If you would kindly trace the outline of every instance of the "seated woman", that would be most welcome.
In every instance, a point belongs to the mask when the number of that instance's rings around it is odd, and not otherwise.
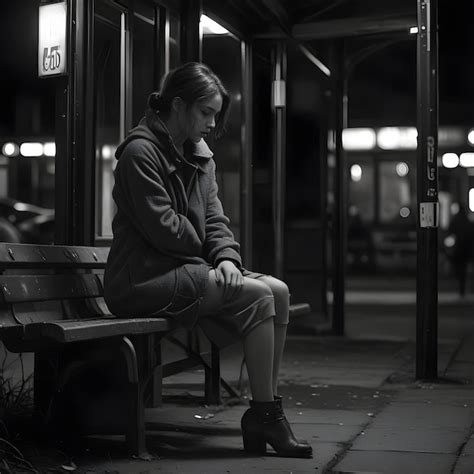
[[[264,455],[268,442],[280,456],[312,457],[312,447],[306,443],[296,440],[282,410],[281,398],[277,396],[278,373],[283,352],[289,315],[289,293],[286,285],[273,277],[251,272],[242,267],[239,246],[228,227],[229,221],[218,198],[213,155],[204,139],[211,134],[221,135],[229,108],[229,95],[218,77],[206,66],[200,63],[187,63],[169,73],[163,80],[161,90],[150,95],[145,116],[118,148],[113,197],[118,209],[113,221],[113,240],[105,273],[105,297],[110,310],[117,315],[154,315],[176,319],[187,329],[199,324],[211,340],[221,347],[242,338],[252,398],[241,422],[244,447],[247,452]]]

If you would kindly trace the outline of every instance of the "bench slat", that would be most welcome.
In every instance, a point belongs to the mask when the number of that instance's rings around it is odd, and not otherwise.
[[[7,269],[40,268],[105,268],[106,263],[109,250],[107,247],[91,247],[48,245],[22,244],[0,243],[0,271]]]
[[[108,318],[104,318],[99,320],[79,320],[59,321],[39,323],[31,323],[25,326],[24,338],[25,342],[45,338],[52,340],[58,343],[66,343],[100,339],[110,337],[166,332],[169,332],[173,327],[172,322],[165,318],[138,318],[130,319]]]
[[[95,274],[68,274],[64,275],[0,275],[0,301],[10,304],[18,303],[66,299],[89,298],[98,297],[102,295],[102,289],[100,281]]]

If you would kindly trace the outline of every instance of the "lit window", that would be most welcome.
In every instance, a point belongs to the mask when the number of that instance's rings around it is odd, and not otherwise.
[[[347,150],[369,150],[374,148],[376,144],[376,135],[374,130],[370,128],[351,128],[349,129],[344,129],[342,136],[343,148]]]
[[[385,127],[378,130],[377,137],[377,143],[380,148],[385,150],[408,149],[417,149],[417,139],[418,133],[416,127]]]
[[[54,142],[45,142],[43,148],[44,155],[50,157],[54,157],[56,154],[56,146]]]
[[[460,165],[467,168],[468,167],[474,167],[474,153],[462,153],[460,156]]]
[[[456,168],[459,164],[459,158],[457,154],[455,153],[444,153],[442,157],[442,163],[445,168]]]
[[[43,155],[43,144],[35,142],[27,142],[20,145],[20,153],[25,157],[38,157]]]

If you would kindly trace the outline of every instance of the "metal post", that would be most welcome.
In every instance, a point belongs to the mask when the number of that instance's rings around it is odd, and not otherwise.
[[[437,379],[437,346],[438,258],[438,179],[437,160],[438,138],[438,81],[437,0],[417,0],[418,35],[417,42],[417,92],[418,114],[417,194],[418,208],[417,245],[417,339],[416,378],[428,380]]]
[[[181,29],[182,45],[181,56],[183,62],[192,61],[200,61],[202,56],[202,40],[200,28],[200,18],[202,11],[202,0],[187,0],[181,3],[183,3],[181,22]]]
[[[94,237],[94,186],[95,178],[93,138],[93,98],[92,94],[93,80],[92,72],[93,50],[92,32],[93,12],[93,0],[82,1],[70,0],[68,4],[69,19],[68,32],[68,52],[69,58],[67,79],[59,78],[58,83],[56,105],[57,110],[56,121],[57,164],[55,173],[56,199],[55,210],[56,216],[55,243],[91,245]]]
[[[338,335],[344,335],[345,326],[345,282],[346,260],[346,186],[345,158],[342,141],[342,135],[346,113],[344,109],[345,86],[344,75],[344,40],[337,40],[335,45],[334,90],[334,106],[335,110],[334,125],[335,157],[334,188],[334,203],[332,240],[333,244],[333,274],[332,278],[333,290],[333,304],[332,327],[334,333]]]
[[[284,239],[285,217],[286,189],[286,68],[286,45],[283,41],[276,44],[273,54],[273,71],[272,94],[273,124],[273,143],[274,147],[273,156],[273,221],[275,241],[275,259],[274,270],[276,278],[283,278],[284,268]]]
[[[252,46],[248,43],[242,40],[241,47],[242,81],[242,113],[241,138],[243,157],[241,161],[241,243],[243,260],[248,268],[252,268],[252,259],[253,247],[252,243],[253,223],[253,215],[252,208],[253,200],[252,196],[253,184],[252,164],[253,160],[252,152],[253,148],[252,127],[252,117],[253,113],[252,104]]]

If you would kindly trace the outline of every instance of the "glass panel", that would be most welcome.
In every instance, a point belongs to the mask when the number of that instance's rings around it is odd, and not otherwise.
[[[133,119],[133,125],[137,124],[143,115],[145,110],[148,96],[152,91],[158,88],[158,84],[154,84],[154,72],[153,68],[156,52],[154,45],[154,32],[155,22],[153,16],[149,17],[135,16],[133,44],[133,66],[132,71],[133,79]]]
[[[2,52],[2,72],[0,78],[0,86],[2,101],[2,113],[0,117],[0,241],[31,243],[54,243],[54,202],[55,198],[54,177],[55,150],[54,152],[56,83],[54,79],[38,79],[37,74],[37,59],[36,55],[38,6],[38,2],[2,2],[2,13],[0,17],[0,40],[3,45]],[[21,146],[24,142],[37,144],[28,146]],[[45,147],[45,143],[51,143],[54,145]]]
[[[406,224],[414,222],[416,209],[414,207],[416,202],[415,193],[414,173],[409,164],[403,161],[384,161],[379,164],[380,181],[379,194],[379,219],[381,223],[399,223]]]
[[[101,236],[111,236],[111,222],[115,210],[112,198],[113,172],[115,165],[114,152],[120,140],[121,70],[121,11],[113,7],[104,1],[98,0],[96,4],[95,19],[94,64],[96,92],[95,127],[96,155],[96,235]]]
[[[226,214],[231,222],[230,227],[238,241],[240,238],[240,177],[242,150],[241,145],[241,130],[242,122],[241,95],[242,91],[240,54],[241,48],[241,43],[230,35],[224,36],[204,35],[203,40],[203,60],[221,79],[231,96],[231,108],[224,136],[210,145],[214,152],[217,166],[216,176],[219,184],[219,194]]]
[[[180,22],[178,14],[170,11],[169,16],[169,68],[173,69],[179,66],[181,62],[180,39]]]
[[[375,191],[374,184],[374,168],[373,161],[369,158],[365,157],[361,157],[356,160],[349,162],[349,194],[348,198],[349,206],[353,207],[353,212],[357,212],[361,219],[366,222],[373,222],[374,218],[374,195]]]

